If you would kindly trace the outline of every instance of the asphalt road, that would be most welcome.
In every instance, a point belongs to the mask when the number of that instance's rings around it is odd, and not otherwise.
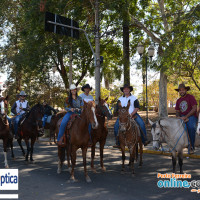
[[[135,164],[135,177],[131,177],[130,171],[127,165],[125,174],[120,174],[121,166],[121,153],[118,149],[114,149],[110,146],[106,146],[105,150],[104,161],[107,172],[101,172],[99,162],[99,153],[97,148],[95,164],[97,167],[97,173],[95,174],[89,169],[90,157],[90,151],[88,151],[87,157],[89,175],[92,181],[91,183],[86,183],[84,177],[81,153],[79,150],[78,154],[77,165],[75,171],[75,176],[78,181],[74,183],[69,182],[70,175],[65,165],[61,174],[57,174],[57,147],[54,145],[50,146],[48,143],[35,144],[34,157],[35,163],[26,163],[19,148],[15,142],[15,160],[11,160],[9,151],[9,162],[10,168],[19,168],[19,190],[18,192],[20,200],[71,200],[105,200],[110,200],[155,199],[171,199],[180,200],[185,199],[190,200],[200,199],[200,194],[190,192],[191,189],[180,188],[176,189],[172,188],[168,189],[164,188],[160,189],[157,185],[157,172],[164,173],[170,173],[172,168],[171,163],[171,158],[167,156],[144,154],[143,159],[143,164],[142,168],[138,168],[138,163]],[[184,159],[184,172],[192,174],[192,180],[200,180],[200,161],[197,159]],[[0,141],[0,168],[4,168],[2,148],[2,141]],[[0,191],[0,195],[2,193],[16,193],[16,191]]]

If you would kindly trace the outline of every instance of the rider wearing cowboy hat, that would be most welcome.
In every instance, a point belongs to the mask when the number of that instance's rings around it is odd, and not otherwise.
[[[27,100],[24,99],[28,96],[27,95],[24,91],[21,91],[19,95],[19,100],[16,101],[13,105],[11,109],[11,112],[16,115],[15,119],[14,120],[14,130],[15,138],[17,139],[19,138],[18,133],[18,128],[19,122],[22,118],[24,113],[30,108]]]
[[[198,120],[197,117],[197,102],[194,96],[186,93],[190,90],[190,87],[188,86],[186,87],[183,83],[179,85],[178,89],[174,89],[177,91],[178,91],[181,97],[177,100],[175,109],[176,111],[176,117],[177,117],[183,120],[186,124],[191,143],[191,148],[190,153],[194,153],[194,149],[196,130],[196,125]]]
[[[93,88],[89,86],[91,85],[87,84],[85,85],[80,89],[85,93],[83,93],[79,95],[82,99],[84,101],[94,101],[93,97],[90,95],[89,94],[92,89]]]
[[[124,85],[124,86],[119,89],[124,93],[118,100],[119,103],[120,100],[122,107],[126,107],[130,99],[130,102],[129,113],[131,117],[136,117],[135,120],[140,127],[140,129],[142,141],[145,146],[149,144],[151,142],[146,140],[147,135],[146,137],[146,130],[145,125],[142,119],[138,113],[137,112],[139,109],[139,102],[137,98],[133,95],[132,96],[131,91],[133,91],[133,87],[127,84]],[[118,148],[119,144],[118,134],[119,124],[119,119],[118,117],[114,126],[114,132],[116,139],[116,145]],[[116,110],[118,111],[118,102],[117,104],[117,108]]]
[[[69,120],[70,120],[70,116],[74,113],[80,113],[81,109],[83,105],[83,103],[82,98],[77,95],[77,91],[78,89],[73,83],[70,87],[69,97],[66,99],[65,108],[68,112],[65,115],[62,120],[59,131],[57,140],[59,145],[63,144],[62,143],[62,136],[64,135],[65,129]],[[78,111],[75,109],[79,109]]]

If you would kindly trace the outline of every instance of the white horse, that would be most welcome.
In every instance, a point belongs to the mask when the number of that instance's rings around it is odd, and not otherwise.
[[[182,167],[183,163],[183,148],[187,148],[189,143],[186,125],[185,124],[182,120],[175,118],[163,118],[153,123],[150,119],[149,122],[152,126],[151,131],[151,133],[153,137],[153,146],[155,149],[159,149],[160,145],[161,147],[162,142],[166,142],[168,145],[172,154],[173,173],[177,172],[176,171],[176,152],[178,152],[178,158],[180,169],[180,173],[183,173]],[[195,143],[195,147],[200,146],[200,138],[197,133],[196,136]]]
[[[197,127],[196,131],[199,136],[200,136],[200,114],[199,112],[198,121]]]

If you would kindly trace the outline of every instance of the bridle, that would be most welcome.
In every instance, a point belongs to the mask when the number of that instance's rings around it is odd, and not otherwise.
[[[128,117],[128,121],[124,123],[121,123],[119,119],[119,127],[126,127],[126,131],[129,131],[131,127],[131,120],[129,115]],[[122,109],[121,112],[124,113],[126,112],[126,109]]]

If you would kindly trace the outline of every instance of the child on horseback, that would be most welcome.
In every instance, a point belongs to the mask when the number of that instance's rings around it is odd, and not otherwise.
[[[132,119],[133,117],[137,123],[140,127],[141,131],[140,130],[141,134],[142,142],[144,145],[145,146],[149,144],[150,142],[151,141],[147,141],[147,137],[145,125],[142,119],[138,113],[136,112],[139,111],[139,102],[137,98],[133,95],[132,96],[131,91],[133,91],[133,87],[127,84],[124,85],[124,86],[119,89],[123,92],[123,96],[121,96],[118,100],[119,103],[120,100],[122,107],[126,107],[128,103],[129,99],[130,101],[129,113]],[[119,147],[119,138],[118,134],[119,126],[119,119],[118,117],[114,126],[114,132],[116,139],[116,146],[113,147]],[[118,110],[118,104],[117,102],[117,106],[116,111]]]

